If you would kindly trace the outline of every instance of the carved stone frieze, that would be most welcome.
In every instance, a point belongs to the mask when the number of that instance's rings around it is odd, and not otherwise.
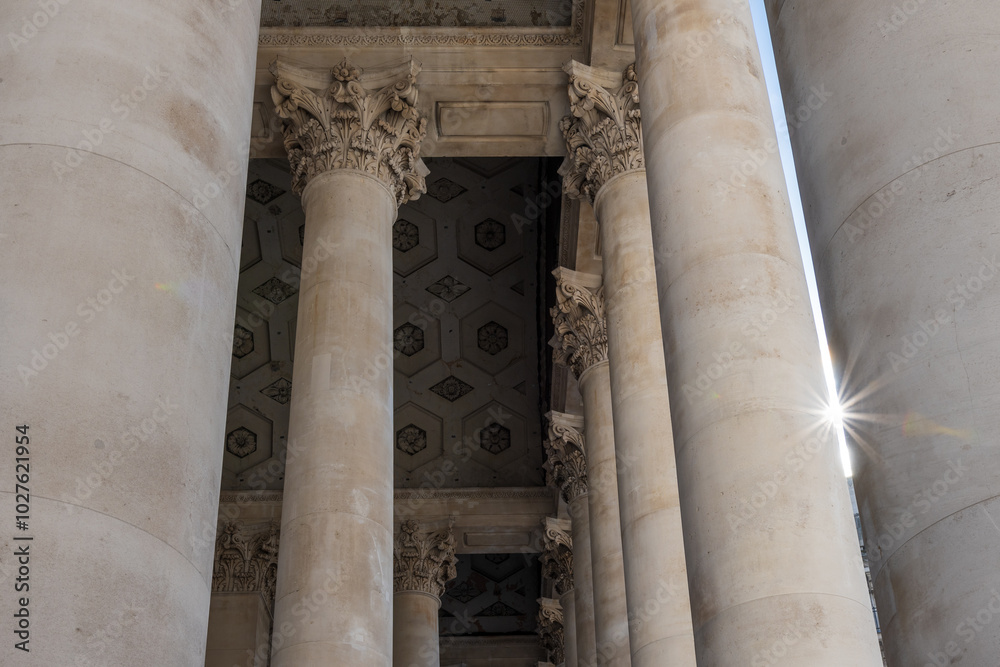
[[[279,525],[273,522],[265,526],[251,527],[239,522],[228,522],[222,528],[216,538],[212,585],[212,590],[216,592],[246,592],[259,591],[263,596],[269,609],[273,609],[275,591],[279,537]]]
[[[332,81],[324,87],[312,73],[275,61],[269,69],[275,78],[272,94],[276,115],[284,120],[284,143],[292,169],[292,189],[300,194],[312,178],[327,171],[340,168],[356,169],[377,177],[393,191],[399,204],[418,198],[426,189],[424,177],[428,172],[419,155],[420,145],[426,134],[426,121],[417,111],[417,92],[415,81],[420,66],[412,60],[402,66],[362,71],[345,59],[332,70]]]
[[[555,412],[550,412],[546,415],[549,422],[548,438],[544,443],[546,454],[545,468],[548,475],[548,481],[562,493],[564,499],[568,503],[588,493],[587,467],[582,429],[582,418]]]
[[[539,598],[538,625],[538,631],[542,647],[547,653],[549,662],[556,665],[560,664],[565,660],[564,627],[564,618],[562,606],[558,599]]]
[[[575,272],[562,268],[558,268],[553,272],[556,277],[557,304],[550,311],[555,326],[554,353],[555,361],[571,367],[578,380],[588,368],[608,360],[608,344],[604,292],[599,277]]]
[[[546,517],[542,522],[544,529],[542,544],[543,550],[540,558],[543,576],[553,582],[556,593],[561,596],[574,588],[572,539],[570,533],[571,525],[569,520]]]
[[[567,157],[560,170],[564,180],[564,189],[569,195],[586,199],[592,203],[603,185],[615,175],[644,168],[639,102],[639,89],[634,65],[630,65],[620,77],[620,84],[616,83],[617,73],[598,70],[572,61],[564,68],[569,76],[569,93],[572,115],[562,119],[560,126],[567,145]]]
[[[444,593],[447,583],[457,576],[457,560],[455,553],[456,542],[451,528],[435,530],[423,530],[416,521],[408,520],[403,522],[394,541],[394,588],[395,592],[408,591],[424,592],[439,597]]]

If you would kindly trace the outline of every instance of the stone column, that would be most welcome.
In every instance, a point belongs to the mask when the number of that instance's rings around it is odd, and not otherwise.
[[[260,2],[252,0],[220,10],[199,0],[135,0],[126,9],[113,0],[84,2],[1,3],[0,207],[0,425],[4,439],[0,500],[7,519],[0,570],[7,630],[0,656],[2,664],[198,665],[204,664],[245,191]],[[25,564],[13,555],[26,548]]]
[[[548,474],[549,483],[559,489],[569,508],[572,534],[574,611],[576,619],[576,635],[577,659],[579,667],[591,667],[596,664],[597,656],[589,511],[587,463],[582,432],[583,421],[581,417],[557,413],[549,413],[549,439],[544,442],[546,453],[545,468]]]
[[[645,155],[664,349],[667,366],[698,667],[746,665],[747,660],[816,667],[881,664],[860,555],[834,431],[824,420],[826,390],[803,270],[792,221],[748,3],[729,0],[632,0]]]
[[[557,279],[557,306],[552,309],[558,344],[556,351],[557,360],[570,366],[579,381],[584,407],[584,423],[589,485],[589,507],[594,586],[595,624],[599,666],[618,667],[630,664],[629,635],[615,453],[615,446],[604,300],[600,277],[559,268],[555,272]],[[550,431],[561,427],[557,418],[553,418]]]
[[[291,161],[294,190],[301,192],[306,219],[303,268],[296,338],[296,377],[292,396],[274,627],[291,629],[274,638],[273,667],[309,667],[328,664],[390,666],[392,634],[392,355],[392,262],[391,231],[398,205],[420,194],[425,170],[417,158],[426,123],[417,115],[414,80],[419,68],[412,61],[401,66],[362,72],[345,61],[323,76],[276,63],[273,93],[277,114],[285,120],[285,143]],[[322,604],[314,596],[326,591]]]
[[[562,627],[565,667],[578,667],[578,658],[573,573],[573,560],[572,539],[570,535],[571,521],[548,517],[544,519],[543,548],[541,559],[543,577],[553,581],[553,586],[562,610],[563,618]]]
[[[646,178],[642,151],[638,88],[635,71],[631,65],[623,74],[593,69],[572,61],[567,67],[572,114],[560,125],[567,140],[568,157],[562,169],[566,193],[591,202],[600,228],[609,357],[626,588],[633,667],[696,665],[671,420],[658,307]],[[590,293],[564,283],[563,292],[586,308]]]
[[[416,521],[409,520],[402,523],[394,545],[393,648],[392,667],[440,667],[440,648],[438,618],[440,599],[448,582],[457,576],[454,537],[450,528],[438,530],[422,530]]]
[[[971,667],[994,665],[1000,652],[1000,570],[983,553],[997,553],[1000,488],[996,453],[1000,438],[1000,398],[996,371],[1000,348],[997,315],[1000,311],[999,234],[1000,130],[996,118],[998,54],[993,37],[1000,25],[1000,7],[993,3],[948,3],[851,0],[833,5],[768,2],[774,42],[829,338],[848,412],[854,480],[889,665],[958,664]]]
[[[560,600],[540,597],[537,601],[539,605],[537,621],[541,644],[546,651],[548,662],[553,665],[559,665],[565,663],[564,638],[564,616]]]

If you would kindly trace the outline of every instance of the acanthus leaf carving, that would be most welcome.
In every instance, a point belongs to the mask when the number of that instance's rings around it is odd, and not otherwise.
[[[394,590],[398,592],[407,591],[424,592],[440,598],[446,589],[447,583],[457,577],[457,559],[455,555],[456,542],[451,528],[436,530],[423,530],[416,521],[408,520],[402,523],[394,541]]]
[[[639,102],[639,89],[634,65],[629,65],[621,76],[621,85],[616,88],[608,88],[611,73],[570,62],[565,69],[569,75],[569,91],[571,115],[563,118],[559,125],[567,144],[567,157],[560,169],[567,194],[593,202],[601,188],[607,181],[618,174],[644,169]]]
[[[560,596],[574,589],[572,539],[570,535],[570,520],[547,517],[542,522],[544,529],[542,544],[543,550],[540,558],[543,576],[553,582],[556,593]]]
[[[275,592],[279,538],[279,526],[272,522],[265,528],[253,529],[239,522],[228,522],[222,527],[216,539],[212,586],[214,592],[246,592],[257,591],[261,593],[269,608],[273,609]]]
[[[426,120],[417,112],[417,90],[414,82],[420,67],[412,60],[403,68],[372,71],[370,77],[345,59],[332,70],[333,81],[322,91],[314,90],[300,80],[301,76],[275,60],[270,69],[275,78],[272,94],[276,115],[284,120],[284,143],[291,165],[293,191],[300,194],[312,178],[327,171],[340,168],[355,169],[376,177],[391,189],[399,205],[418,198],[426,189],[424,177],[428,172],[419,155],[421,143],[426,135]],[[371,91],[364,86],[368,80],[378,80]],[[392,81],[380,86],[387,78]]]
[[[587,369],[597,364],[608,360],[608,340],[603,286],[590,287],[581,283],[578,278],[584,275],[560,268],[554,272],[557,279],[557,305],[550,310],[556,332],[554,359],[558,363],[570,366],[578,380]]]
[[[559,600],[540,597],[537,601],[539,605],[538,618],[538,631],[541,645],[546,652],[550,663],[558,665],[565,660],[564,625],[564,618],[563,609]]]
[[[547,416],[549,423],[549,438],[543,442],[547,458],[544,465],[550,484],[558,489],[567,503],[588,493],[587,465],[582,430],[582,419],[550,411]]]

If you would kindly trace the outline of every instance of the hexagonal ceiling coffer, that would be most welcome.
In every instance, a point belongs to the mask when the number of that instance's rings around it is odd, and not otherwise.
[[[412,456],[427,448],[427,432],[413,424],[409,424],[396,432],[396,448],[403,452]]]
[[[506,228],[502,223],[492,218],[488,218],[475,225],[475,241],[476,245],[491,252],[502,246],[506,241]]]
[[[253,453],[257,450],[257,434],[244,427],[240,427],[227,434],[226,444],[226,448],[228,452],[241,459]]]
[[[507,450],[511,447],[511,433],[509,429],[495,422],[481,429],[480,438],[480,447],[485,450],[495,455]]]
[[[495,321],[490,321],[478,329],[477,334],[477,339],[478,347],[485,352],[491,355],[495,355],[504,350],[508,345],[509,339],[507,329]]]
[[[401,353],[407,356],[412,356],[424,348],[424,331],[412,323],[406,323],[395,329],[394,334],[394,348]]]
[[[401,218],[394,223],[393,228],[393,247],[397,250],[405,253],[414,248],[418,245],[420,240],[418,227],[410,221]]]

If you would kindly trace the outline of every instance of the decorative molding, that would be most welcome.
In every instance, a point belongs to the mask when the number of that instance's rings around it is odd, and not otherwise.
[[[426,135],[427,120],[419,115],[416,106],[418,96],[415,81],[421,66],[411,59],[403,65],[362,71],[344,59],[333,69],[328,80],[322,81],[313,73],[290,66],[277,60],[269,67],[276,80],[271,92],[276,115],[284,120],[284,143],[292,169],[292,189],[300,195],[311,178],[337,168],[357,169],[378,178],[393,192],[399,206],[427,191],[424,178],[429,171],[419,156],[420,145]]]
[[[267,47],[403,47],[482,46],[486,47],[571,46],[584,44],[584,16],[585,0],[572,0],[572,18],[570,27],[543,28],[467,28],[359,27],[261,27],[258,44]]]
[[[212,592],[247,592],[256,591],[261,593],[269,610],[273,611],[279,543],[279,525],[275,522],[254,528],[239,522],[226,522],[216,539],[212,584]]]
[[[587,369],[597,364],[608,360],[608,344],[604,294],[600,277],[573,271],[560,267],[555,269],[557,305],[550,310],[555,325],[554,352],[555,362],[571,367],[578,380]]]
[[[506,500],[510,499],[523,500],[549,499],[553,496],[549,487],[502,487],[500,488],[439,488],[398,489],[394,490],[394,501],[417,500]]]
[[[283,491],[223,491],[220,495],[220,504],[224,503],[247,504],[259,502],[282,502]]]
[[[564,661],[565,646],[564,635],[564,620],[563,609],[559,600],[547,598],[539,598],[537,601],[539,605],[538,617],[538,632],[541,645],[546,652],[550,663],[558,665]]]
[[[547,473],[549,483],[555,487],[562,493],[564,500],[568,503],[588,493],[587,465],[584,445],[583,418],[556,412],[550,412],[545,416],[549,422],[548,439],[544,441],[546,456],[544,467]]]
[[[571,196],[586,199],[592,204],[603,185],[614,176],[631,171],[644,169],[639,102],[639,89],[634,65],[629,65],[620,77],[621,84],[614,84],[617,73],[595,69],[571,60],[564,68],[569,76],[569,96],[572,115],[564,117],[559,126],[567,143],[567,156],[559,171],[563,178],[564,190]]]
[[[555,592],[560,596],[574,589],[572,539],[570,534],[571,526],[570,520],[547,517],[541,522],[544,527],[543,542],[543,550],[540,560],[544,577],[553,581]]]
[[[455,540],[451,527],[432,531],[422,530],[416,521],[409,520],[402,523],[394,541],[394,588],[396,592],[409,591],[424,592],[439,598],[445,592],[447,583],[457,576],[455,549]]]

